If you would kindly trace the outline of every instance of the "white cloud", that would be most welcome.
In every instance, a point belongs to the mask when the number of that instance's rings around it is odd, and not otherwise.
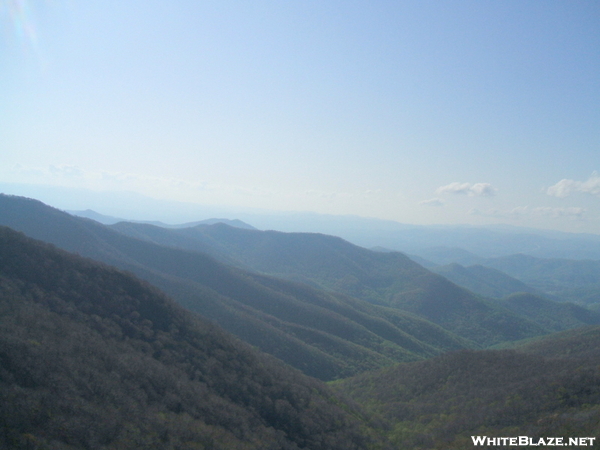
[[[337,197],[340,196],[340,193],[331,191],[329,192],[316,190],[312,189],[308,189],[303,192],[304,195],[308,197],[316,197],[322,199],[332,200]]]
[[[514,208],[513,208],[509,211],[509,215],[513,217],[517,217],[524,216],[528,214],[529,214],[530,210],[528,206],[519,206]]]
[[[59,177],[66,177],[70,178],[75,177],[81,177],[85,175],[84,171],[77,166],[73,165],[62,164],[60,165],[49,165],[48,171],[51,175]]]
[[[464,183],[454,182],[444,186],[439,187],[436,191],[437,194],[446,193],[463,194],[467,194],[472,186],[468,183]]]
[[[477,183],[473,185],[472,186],[470,190],[470,195],[483,196],[492,196],[496,194],[497,189],[492,186],[491,184],[487,183]]]
[[[493,208],[482,210],[475,208],[468,211],[468,214],[488,217],[505,218],[517,218],[531,214],[531,209],[527,206],[520,206],[507,210],[501,210]]]
[[[84,181],[92,177],[90,173],[83,170],[79,167],[75,165],[64,164],[60,164],[45,166],[24,166],[20,164],[15,164],[11,169],[10,174],[19,178],[23,181],[48,182],[50,181],[62,183],[76,183]]]
[[[436,191],[437,194],[449,193],[452,194],[465,194],[471,196],[492,196],[496,194],[497,189],[488,183],[477,183],[473,184],[467,183],[454,182],[447,185],[439,187]]]
[[[568,207],[564,208],[556,207],[537,207],[532,210],[533,215],[538,215],[554,217],[566,217],[581,218],[586,211],[586,208],[576,207]]]
[[[442,201],[438,198],[431,198],[433,199],[426,200],[419,202],[419,205],[432,206],[436,207],[440,207],[444,205],[443,201]]]
[[[554,185],[548,188],[546,192],[549,195],[561,198],[565,198],[573,193],[585,193],[593,195],[600,196],[600,177],[597,172],[594,172],[589,179],[585,181],[579,181],[567,179],[563,179]]]

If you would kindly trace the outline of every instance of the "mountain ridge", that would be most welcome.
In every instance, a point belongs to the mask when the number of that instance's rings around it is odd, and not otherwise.
[[[324,379],[337,378],[361,371],[392,364],[399,360],[412,360],[432,355],[445,349],[462,348],[475,345],[420,318],[414,317],[400,311],[382,310],[378,307],[335,294],[303,288],[311,300],[300,302],[284,291],[295,287],[273,280],[270,286],[263,285],[264,277],[221,264],[206,254],[165,247],[131,238],[88,219],[76,218],[33,200],[0,196],[0,222],[18,229],[31,236],[132,272],[160,287],[189,309],[198,312],[215,321],[234,334],[313,376]],[[399,326],[406,327],[408,322],[411,333],[419,333],[422,340],[406,333]],[[414,349],[420,349],[418,354],[403,348],[407,343]]]
[[[221,224],[175,230],[168,230],[131,223],[120,223],[111,227],[129,235],[159,243],[175,245],[183,248],[200,249],[225,262],[250,270],[314,285],[327,290],[344,294],[375,304],[402,310],[420,316],[481,345],[488,345],[520,335],[545,333],[540,327],[491,302],[477,296],[428,271],[400,252],[376,252],[356,246],[338,237],[324,235],[319,233],[288,233],[273,231],[245,230],[231,228]],[[506,323],[519,324],[511,329],[506,328]]]

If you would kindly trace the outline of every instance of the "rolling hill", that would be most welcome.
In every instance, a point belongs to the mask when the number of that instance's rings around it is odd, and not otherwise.
[[[418,257],[412,257],[418,262],[425,264],[430,270],[443,276],[457,284],[483,296],[501,298],[519,292],[526,292],[543,296],[558,301],[563,301],[600,307],[600,260],[580,260],[540,258],[524,254],[517,254],[494,258],[476,258],[477,263],[464,267],[457,262],[464,259],[459,252],[453,252],[447,257],[454,262],[439,266]]]
[[[439,266],[429,269],[433,272],[443,276],[457,285],[464,287],[476,293],[486,297],[497,298],[502,298],[512,294],[520,292],[537,293],[536,290],[522,282],[498,270],[479,265],[465,267],[457,263],[454,263],[443,266]]]
[[[589,325],[600,325],[600,313],[572,303],[564,302],[558,302],[536,295],[528,293],[515,293],[499,301],[502,305],[522,316],[528,317],[545,328],[554,331],[561,331],[573,328],[577,328]]]
[[[600,306],[600,260],[575,260],[556,258],[540,258],[522,254],[516,254],[503,257],[486,259],[481,264],[494,269],[499,270],[513,277],[542,292],[565,301],[589,305],[595,304]]]
[[[361,375],[334,383],[337,389],[389,420],[389,438],[398,448],[417,449],[462,449],[474,447],[471,436],[530,436],[537,442],[540,437],[556,436],[564,438],[567,444],[570,437],[597,436],[600,431],[600,327],[578,329],[538,339],[514,350],[467,350],[445,354],[426,361],[401,364],[395,367]],[[562,448],[581,448],[567,445]]]
[[[231,226],[249,229],[255,229],[254,227],[240,220],[236,219],[213,218],[195,222],[173,225],[158,221],[133,221],[139,223],[146,223],[166,228],[185,228],[197,225],[204,224],[224,223]],[[71,210],[65,211],[70,214],[79,217],[91,219],[105,225],[110,225],[125,221],[125,219],[101,214],[89,209],[85,210]]]
[[[487,259],[481,264],[502,271],[522,281],[535,288],[551,293],[561,289],[570,288],[579,288],[599,283],[600,277],[600,260],[574,260],[554,258],[550,259],[538,258],[523,254],[517,254],[504,257]]]

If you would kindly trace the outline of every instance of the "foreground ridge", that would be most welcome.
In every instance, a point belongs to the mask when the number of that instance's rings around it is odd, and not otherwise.
[[[116,269],[58,250],[50,245],[34,241],[8,228],[0,227],[0,448],[76,449],[81,448],[135,449],[144,448],[173,449],[348,449],[367,449],[371,441],[369,428],[358,409],[346,403],[320,382],[309,378],[271,358],[258,353],[221,330],[184,310],[156,289]]]

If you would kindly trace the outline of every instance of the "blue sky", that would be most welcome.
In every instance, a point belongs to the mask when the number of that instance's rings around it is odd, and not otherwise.
[[[600,103],[600,4],[596,1],[228,1],[0,0],[0,181],[19,194],[19,185],[37,186],[41,192],[51,186],[106,192],[125,191],[162,199],[210,205],[357,215],[418,224],[511,224],[600,234]],[[78,209],[66,193],[57,207]]]

